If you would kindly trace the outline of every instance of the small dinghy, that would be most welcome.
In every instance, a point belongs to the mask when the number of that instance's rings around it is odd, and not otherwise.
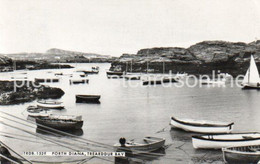
[[[40,116],[44,117],[48,116],[52,113],[51,112],[46,110],[46,109],[35,107],[37,106],[30,106],[27,108],[28,116],[33,117],[42,117]]]
[[[245,146],[256,145],[260,145],[260,133],[253,132],[255,133],[242,133],[224,134],[206,135],[202,135],[192,136],[192,140],[193,146],[195,149],[220,149],[226,147],[232,147]]]
[[[165,143],[165,139],[163,138],[153,137],[147,136],[149,137],[144,137],[143,139],[126,141],[126,139],[124,138],[120,138],[119,143],[115,144],[114,147],[123,151],[123,149],[129,150],[129,149],[134,153],[141,153],[154,151],[159,149],[163,147]]]
[[[69,83],[72,84],[84,84],[89,83],[89,79],[88,79],[86,74],[84,72],[80,71],[76,72],[75,72],[71,75],[73,76],[69,79]]]
[[[253,164],[257,164],[260,159],[260,145],[255,145],[251,146],[246,146],[236,147],[222,148],[223,155],[224,161],[225,163],[234,164]]]
[[[63,104],[62,102],[47,100],[38,100],[37,102],[37,106],[38,108],[51,109],[62,109],[65,107],[61,104]]]
[[[42,128],[42,126],[45,126],[56,129],[65,130],[81,129],[83,125],[83,123],[82,116],[78,116],[62,115],[56,115],[50,114],[49,116],[45,117],[36,117],[36,123],[38,128]]]
[[[141,74],[127,74],[123,76],[126,80],[140,80],[141,78]]]
[[[168,76],[170,77],[165,76],[165,77],[149,78],[147,79],[149,80],[144,80],[143,83],[143,85],[159,85],[165,83],[174,83],[179,81],[179,78],[177,77],[172,77]]]
[[[199,120],[183,119],[181,120],[174,117],[171,117],[171,119],[170,126],[171,124],[172,128],[176,128],[181,129],[187,131],[199,133],[217,134],[222,133],[230,133],[232,132],[234,123],[215,122],[213,121]]]
[[[76,95],[76,103],[100,103],[100,101],[99,100],[101,96],[99,95]]]
[[[56,83],[60,81],[60,78],[53,76],[47,76],[44,78],[35,78],[34,81],[40,83]]]
[[[124,73],[125,72],[119,71],[107,71],[106,73],[108,78],[122,78],[122,77]]]

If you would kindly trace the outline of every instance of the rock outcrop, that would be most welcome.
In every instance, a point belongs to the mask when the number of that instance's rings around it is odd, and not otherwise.
[[[59,88],[52,88],[48,86],[42,85],[29,81],[21,82],[23,81],[0,81],[0,105],[7,105],[18,104],[32,101],[36,99],[46,99],[50,98],[57,99],[63,96],[64,95],[64,91]]]
[[[143,49],[139,50],[136,54],[124,54],[116,60],[111,64],[111,70],[121,68],[123,71],[144,72],[148,71],[153,72],[163,72],[163,67],[165,72],[173,71],[173,73],[180,72],[185,72],[196,75],[201,74],[211,74],[213,70],[218,70],[232,74],[234,76],[245,73],[249,65],[250,56],[253,55],[260,70],[260,41],[249,43],[245,43],[239,42],[235,43],[222,41],[204,41],[191,46],[188,49],[176,47],[166,47]]]

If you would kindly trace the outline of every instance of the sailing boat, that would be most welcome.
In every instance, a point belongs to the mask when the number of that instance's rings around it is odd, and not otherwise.
[[[260,89],[260,81],[259,74],[254,58],[252,54],[251,56],[250,65],[243,80],[242,84],[241,84],[243,88],[241,89]]]

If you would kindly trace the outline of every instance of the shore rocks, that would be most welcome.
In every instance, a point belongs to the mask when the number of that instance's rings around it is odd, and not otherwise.
[[[111,70],[121,68],[122,71],[145,72],[152,72],[159,73],[172,71],[172,73],[183,72],[196,75],[203,74],[211,74],[213,70],[219,70],[230,74],[236,76],[240,74],[244,74],[248,68],[249,64],[250,56],[254,55],[257,64],[260,70],[260,40],[255,42],[247,43],[237,42],[237,43],[221,41],[204,41],[191,46],[188,49],[176,47],[166,47],[143,49],[139,50],[136,54],[124,54],[116,60],[111,64]]]
[[[52,88],[48,86],[40,85],[39,83],[35,83],[31,81],[0,81],[0,105],[8,105],[17,104],[34,101],[36,99],[44,99],[51,98],[56,99],[61,97],[64,95],[64,91],[59,88]]]

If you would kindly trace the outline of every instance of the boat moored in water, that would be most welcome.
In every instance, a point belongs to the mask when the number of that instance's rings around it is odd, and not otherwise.
[[[51,112],[45,109],[36,107],[37,106],[30,106],[27,108],[28,116],[32,117],[36,117],[45,116],[45,117],[50,115],[51,113]]]
[[[260,145],[251,145],[253,146],[248,146],[234,147],[222,148],[224,162],[226,163],[233,164],[257,164],[260,159]]]
[[[79,72],[75,72],[73,73],[71,78],[69,79],[69,83],[72,84],[82,84],[89,83],[89,79],[88,79],[86,74],[81,71]]]
[[[170,126],[171,124],[172,128],[176,128],[181,129],[187,131],[199,133],[215,134],[224,133],[230,133],[232,132],[234,123],[232,121],[231,123],[217,122],[205,120],[201,120],[183,119],[178,119],[174,117],[171,117],[171,119]]]
[[[241,85],[242,87],[242,89],[260,89],[260,82],[259,73],[254,59],[253,55],[251,55],[250,64],[249,68],[248,69]]]
[[[36,123],[38,128],[47,127],[53,128],[56,129],[64,130],[81,129],[83,125],[83,123],[82,116],[78,116],[62,115],[56,115],[50,114],[49,116],[45,117],[36,117]]]
[[[63,109],[64,107],[62,102],[55,101],[49,100],[38,100],[37,102],[37,106],[38,108],[53,109]]]
[[[192,143],[194,148],[197,149],[220,149],[226,147],[232,147],[245,146],[256,145],[260,145],[260,133],[254,132],[252,133],[238,133],[224,134],[220,134],[210,135],[212,134],[206,135],[200,135],[192,136]]]
[[[100,103],[99,99],[100,99],[101,96],[99,95],[77,95],[75,96],[76,98],[76,102],[79,103]]]
[[[149,78],[143,81],[143,85],[159,85],[165,83],[174,83],[179,81],[179,78],[175,76],[157,76],[153,77],[147,77]]]
[[[121,149],[124,150],[124,148],[129,149],[134,153],[141,153],[154,151],[159,149],[163,147],[165,143],[165,139],[163,138],[154,137],[148,136],[149,137],[145,137],[142,139],[136,139],[128,141],[125,140],[125,138],[120,138],[119,143],[118,143],[113,146],[117,149]]]
[[[108,78],[122,78],[122,77],[124,73],[125,72],[119,71],[107,71],[106,73]]]

